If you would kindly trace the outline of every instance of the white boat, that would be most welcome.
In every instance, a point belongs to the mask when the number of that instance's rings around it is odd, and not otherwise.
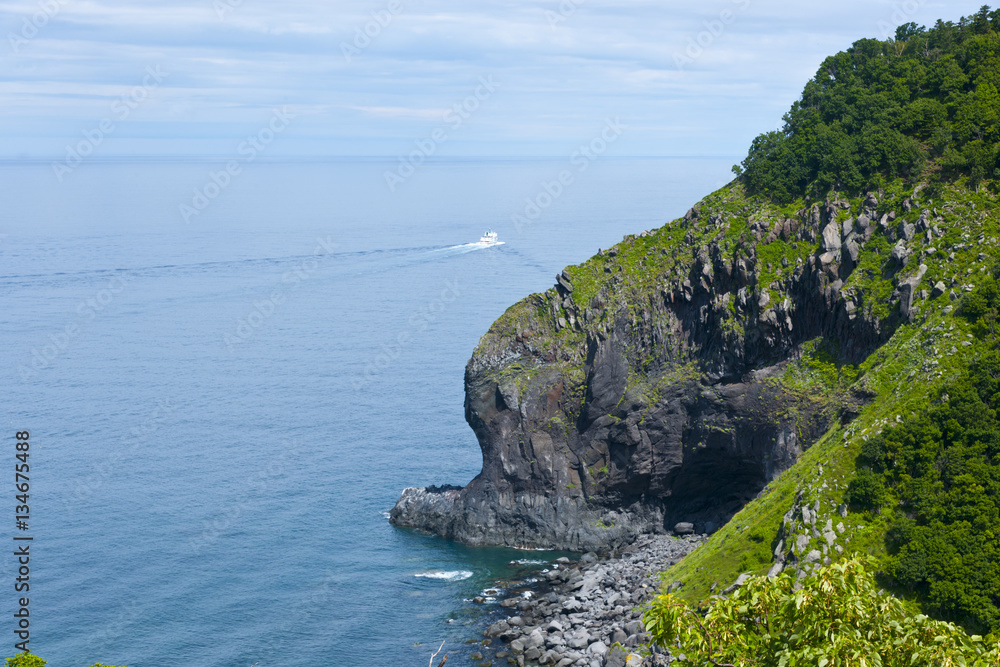
[[[490,245],[496,245],[502,242],[498,242],[498,234],[491,229],[485,232],[480,238],[479,243]]]

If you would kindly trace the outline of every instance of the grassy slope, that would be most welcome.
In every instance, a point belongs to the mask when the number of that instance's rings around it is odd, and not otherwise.
[[[805,452],[799,462],[771,484],[702,547],[662,575],[665,583],[682,582],[681,595],[693,602],[708,597],[713,582],[724,588],[742,572],[764,573],[769,569],[782,520],[800,492],[804,501],[821,503],[820,525],[830,518],[845,525],[844,556],[857,551],[881,553],[885,525],[879,518],[851,514],[845,518],[836,515],[864,437],[878,432],[884,424],[910,415],[910,407],[966,367],[981,345],[968,335],[966,323],[945,310],[958,304],[949,296],[977,283],[999,258],[1000,212],[996,195],[970,191],[962,181],[916,189],[897,181],[880,194],[879,213],[896,211],[897,221],[915,222],[923,209],[930,209],[945,237],[930,239],[922,232],[908,245],[913,252],[904,268],[897,272],[883,272],[893,243],[878,232],[863,247],[859,262],[843,289],[861,295],[862,309],[879,319],[899,305],[890,299],[898,279],[914,274],[921,263],[928,267],[918,289],[930,292],[935,282],[943,280],[949,291],[935,299],[915,299],[912,322],[899,328],[890,341],[857,368],[837,368],[818,340],[803,346],[803,356],[778,380],[789,389],[827,395],[857,389],[877,395],[848,426],[836,426]],[[531,296],[512,306],[481,339],[480,348],[500,347],[515,334],[530,337],[537,348],[554,350],[558,355],[552,364],[569,378],[582,398],[585,333],[607,327],[616,308],[626,307],[635,319],[642,318],[644,305],[664,288],[688,278],[698,248],[716,241],[727,259],[752,240],[748,233],[753,222],[769,227],[779,218],[792,217],[807,204],[801,200],[785,207],[745,196],[742,186],[735,181],[700,201],[701,214],[695,221],[675,220],[645,235],[630,235],[612,249],[566,269],[574,284],[573,300],[582,311],[599,295],[610,307],[595,310],[595,318],[578,329],[553,327],[549,309],[559,302],[554,290]],[[818,251],[819,243],[777,241],[756,245],[759,290],[769,292],[772,304],[783,298],[781,282],[803,261]],[[546,369],[513,364],[500,371],[506,380],[523,387]],[[658,379],[643,377],[641,367],[629,381],[635,390]],[[854,199],[838,218],[855,216],[862,200]],[[913,198],[913,210],[904,214],[903,200]],[[713,214],[724,215],[723,223],[709,221]],[[740,326],[734,317],[724,325]]]
[[[886,525],[882,518],[850,513],[843,519],[836,512],[855,467],[854,461],[866,436],[878,433],[885,424],[909,417],[913,406],[963,370],[980,349],[980,343],[970,336],[966,322],[946,309],[957,304],[946,294],[935,299],[915,302],[916,313],[911,323],[899,328],[887,344],[870,356],[858,369],[837,368],[824,361],[821,354],[806,354],[788,371],[788,379],[822,391],[846,382],[877,395],[852,422],[832,428],[790,469],[772,483],[703,546],[662,574],[664,583],[682,582],[681,595],[692,603],[708,598],[713,582],[724,588],[742,572],[765,573],[770,567],[782,520],[800,492],[804,502],[820,501],[820,524],[831,518],[847,527],[842,540],[845,557],[853,552],[884,553],[883,538]],[[976,194],[958,184],[946,186],[932,195],[917,195],[912,218],[924,207],[936,209],[944,219],[945,238],[928,241],[919,235],[913,246],[919,251],[903,271],[911,272],[921,262],[929,267],[919,288],[929,290],[939,279],[949,286],[957,280],[956,293],[979,282],[1000,256],[997,244],[1000,228],[998,198],[988,193]],[[893,288],[877,273],[865,275],[863,268],[877,268],[876,249],[885,252],[884,244],[868,244],[866,254],[844,289],[858,289],[870,295],[874,308],[889,308],[886,298]],[[897,200],[909,194],[899,189]]]

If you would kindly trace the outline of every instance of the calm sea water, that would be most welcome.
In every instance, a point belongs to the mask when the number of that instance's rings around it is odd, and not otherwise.
[[[393,194],[382,175],[392,164],[375,160],[251,164],[223,188],[207,186],[219,163],[86,163],[59,182],[48,165],[0,165],[0,341],[6,466],[14,466],[14,430],[31,432],[31,648],[56,667],[84,667],[98,661],[135,667],[198,665],[281,667],[359,665],[423,665],[443,639],[455,665],[471,664],[462,641],[477,636],[487,610],[468,601],[499,577],[524,576],[509,560],[550,560],[555,554],[466,547],[390,526],[384,516],[404,486],[466,482],[480,470],[480,450],[463,417],[463,366],[490,323],[518,298],[552,286],[556,272],[631,234],[680,216],[696,199],[727,181],[732,159],[605,159],[580,172],[566,160],[444,161],[423,166]],[[3,655],[13,655],[14,558],[0,558],[0,634]],[[575,180],[519,230],[510,220],[565,168]],[[12,469],[3,488],[7,544],[15,533]],[[506,244],[489,248],[469,245],[491,226]],[[204,205],[185,222],[180,205]]]

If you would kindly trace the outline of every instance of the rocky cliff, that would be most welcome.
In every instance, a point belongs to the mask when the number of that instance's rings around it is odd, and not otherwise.
[[[853,200],[830,200],[797,210],[783,210],[764,200],[749,198],[735,181],[664,227],[625,238],[622,243],[558,274],[554,288],[513,305],[484,335],[465,368],[466,416],[483,450],[483,470],[466,487],[407,488],[391,513],[391,521],[469,543],[582,550],[619,548],[644,532],[664,532],[682,521],[698,531],[712,532],[757,494],[832,425],[848,420],[871,395],[857,382],[850,391],[835,376],[838,365],[861,362],[912,316],[928,293],[919,289],[927,268],[920,263],[940,229],[938,211],[918,210],[910,198],[883,201],[873,192]],[[821,356],[835,377],[818,377],[811,362]]]

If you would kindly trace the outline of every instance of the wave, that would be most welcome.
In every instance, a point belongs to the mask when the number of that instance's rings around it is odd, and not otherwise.
[[[450,581],[461,581],[473,577],[473,572],[467,570],[447,571],[434,570],[425,572],[417,573],[413,576],[421,578]]]
[[[462,254],[505,244],[505,242],[492,242],[494,243],[480,242],[475,242],[450,246],[430,250],[428,254],[434,253],[451,254]]]
[[[504,243],[498,242],[493,244],[477,242],[450,246],[424,246],[385,248],[262,257],[170,264],[151,264],[95,269],[81,269],[43,273],[22,273],[0,274],[0,285],[55,284],[80,281],[100,281],[123,274],[140,278],[153,278],[167,275],[178,276],[239,269],[277,273],[297,269],[311,273],[321,267],[326,272],[362,275],[400,269],[438,259],[442,256],[458,255]]]

